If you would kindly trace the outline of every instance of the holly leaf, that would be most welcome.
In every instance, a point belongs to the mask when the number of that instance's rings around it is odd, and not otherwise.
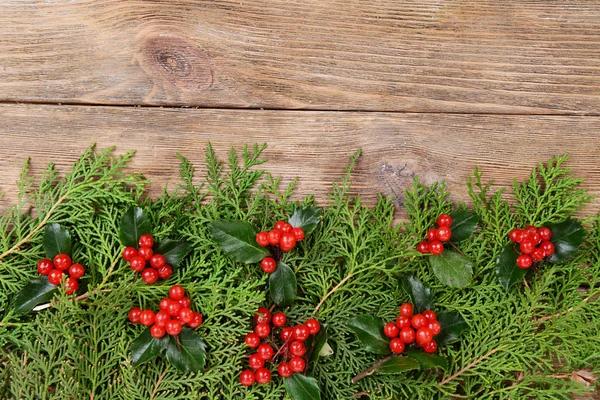
[[[417,313],[421,313],[426,310],[433,308],[432,300],[432,296],[431,289],[416,277],[411,276],[401,279],[401,286],[406,292],[409,296],[411,301],[414,306]]]
[[[154,253],[158,254],[162,254],[165,258],[167,264],[173,267],[178,267],[184,258],[190,251],[192,248],[192,244],[188,242],[183,240],[179,241],[170,239],[166,239],[154,245]]]
[[[320,357],[327,357],[333,355],[334,351],[328,343],[328,335],[327,330],[323,324],[321,330],[317,335],[314,342],[314,346],[312,352],[310,360],[311,364],[317,362]]]
[[[375,369],[378,374],[397,374],[412,370],[420,369],[420,365],[418,361],[414,359],[404,356],[395,356],[390,359]]]
[[[270,274],[269,281],[269,286],[271,297],[276,304],[281,307],[292,304],[296,297],[297,291],[297,280],[294,271],[286,264],[281,261],[277,262],[277,268],[274,272]]]
[[[570,218],[560,223],[547,225],[552,231],[552,238],[549,240],[555,245],[555,253],[549,258],[549,262],[555,263],[565,261],[573,257],[580,245],[584,242],[586,234],[585,230],[579,221],[579,220]]]
[[[457,340],[463,332],[467,330],[470,327],[458,312],[453,311],[453,312],[438,313],[437,318],[441,325],[441,331],[435,338],[439,346],[451,343]]]
[[[320,221],[322,209],[320,208],[309,206],[305,206],[295,210],[294,214],[288,219],[288,223],[294,227],[301,227],[306,235],[313,231],[317,225]]]
[[[521,282],[523,278],[527,274],[527,269],[520,268],[516,265],[516,261],[519,255],[514,248],[513,243],[509,243],[504,246],[502,250],[496,259],[496,274],[500,283],[507,292],[516,282]]]
[[[141,208],[133,206],[132,205],[124,214],[121,221],[119,232],[119,236],[121,243],[125,246],[137,248],[139,239],[144,234],[150,234],[152,233],[150,221]]]
[[[383,333],[384,324],[382,320],[376,317],[369,315],[363,315],[354,318],[348,322],[348,326],[355,332],[359,340],[363,345],[367,351],[379,354],[389,354],[390,352],[388,340]]]
[[[64,228],[58,223],[53,223],[46,227],[43,238],[43,247],[46,254],[46,257],[52,260],[57,254],[66,254],[71,256],[72,250],[71,236],[68,230]]]
[[[32,280],[17,293],[13,301],[13,308],[18,313],[26,313],[30,311],[39,304],[47,302],[51,300],[58,288],[58,286],[51,284],[45,275]]]
[[[257,244],[256,239],[256,230],[248,223],[241,221],[228,221],[223,220],[219,221],[214,221],[209,224],[213,240],[219,245],[223,252],[237,261],[246,264],[258,262],[265,258],[269,253],[267,249]]]
[[[321,398],[320,390],[317,382],[315,378],[305,376],[299,373],[294,373],[290,378],[284,378],[284,383],[288,396],[293,400],[320,400]]]
[[[170,336],[166,350],[166,359],[174,366],[183,373],[196,372],[203,368],[206,360],[206,346],[202,338],[195,334],[193,330],[189,328],[182,328],[181,333],[177,336]]]
[[[473,271],[473,265],[471,261],[464,256],[454,251],[445,249],[443,253],[437,256],[430,256],[429,259],[430,264],[435,275],[442,284],[454,288],[462,288],[466,287],[471,283]]]
[[[419,363],[421,369],[440,368],[445,371],[448,369],[448,365],[447,360],[443,357],[439,355],[435,354],[430,354],[414,349],[410,349],[407,353],[407,357],[416,361]],[[438,339],[436,336],[436,342]]]
[[[157,339],[151,336],[149,327],[141,333],[131,344],[132,357],[131,360],[135,366],[145,363],[159,356],[167,347],[169,340],[169,336],[164,336],[163,338]]]
[[[475,213],[465,210],[457,210],[449,214],[452,216],[452,223],[451,230],[452,234],[451,239],[453,243],[458,243],[467,239],[471,237],[475,232],[477,225],[479,222],[479,217]]]

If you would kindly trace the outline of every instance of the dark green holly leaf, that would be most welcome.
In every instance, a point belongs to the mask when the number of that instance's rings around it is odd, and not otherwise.
[[[374,370],[379,374],[397,374],[405,372],[411,370],[416,370],[420,369],[420,365],[418,361],[414,359],[404,356],[394,356],[380,366]]]
[[[239,262],[248,264],[258,262],[265,258],[269,253],[267,249],[261,246],[256,243],[256,230],[248,223],[241,221],[213,221],[209,226],[213,239],[227,255]]]
[[[149,327],[141,333],[131,344],[132,360],[133,365],[140,365],[157,357],[166,349],[170,337],[167,335],[160,339],[157,339],[151,336]]]
[[[184,258],[190,251],[192,248],[192,244],[188,242],[183,240],[179,241],[175,240],[167,239],[162,241],[154,246],[154,253],[161,254],[165,257],[167,264],[173,267],[178,267]]]
[[[52,260],[57,254],[67,254],[71,257],[72,251],[71,236],[68,230],[64,228],[58,223],[53,223],[46,227],[43,238],[43,245],[46,255],[46,257]]]
[[[521,282],[527,271],[526,269],[521,269],[516,265],[516,261],[519,254],[515,251],[513,243],[507,243],[502,250],[496,259],[496,274],[500,283],[507,292],[511,286],[518,282]]]
[[[458,243],[467,239],[471,237],[474,233],[479,222],[479,218],[476,214],[466,210],[456,210],[450,214],[453,220],[451,228],[452,233],[451,242]]]
[[[441,331],[435,338],[439,346],[451,343],[457,340],[463,332],[467,330],[470,327],[458,312],[453,311],[453,312],[438,313],[437,318],[441,325]]]
[[[320,357],[327,357],[333,354],[334,352],[330,345],[328,343],[328,336],[327,329],[323,324],[320,331],[315,338],[314,345],[310,359],[310,363],[316,363]]]
[[[305,376],[299,373],[294,373],[290,378],[284,378],[284,383],[288,396],[293,400],[319,400],[321,397],[320,390],[317,382],[315,378]]]
[[[432,301],[432,295],[431,290],[428,286],[424,285],[422,281],[415,277],[410,276],[405,278],[401,279],[401,283],[402,287],[406,292],[409,296],[414,307],[417,313],[421,313],[428,309],[432,309],[433,306]]]
[[[296,297],[297,291],[297,280],[294,271],[287,265],[280,260],[277,264],[277,269],[269,276],[269,287],[272,300],[273,299],[274,303],[281,307],[287,306],[292,304]]]
[[[133,247],[137,248],[139,239],[144,234],[151,234],[152,232],[150,221],[141,208],[132,206],[125,213],[122,218],[119,233],[120,242],[125,246]]]
[[[578,249],[585,239],[586,233],[584,228],[578,220],[570,218],[560,223],[548,225],[548,226],[552,231],[552,237],[550,240],[555,246],[555,253],[550,257],[549,262],[555,263],[565,261],[573,257]]]
[[[364,346],[367,351],[379,354],[390,354],[389,344],[389,340],[384,336],[383,331],[384,324],[382,320],[376,317],[369,315],[363,315],[354,318],[348,322],[349,327],[355,332],[359,340]]]
[[[171,336],[166,349],[166,359],[174,366],[183,373],[196,372],[200,370],[204,367],[206,356],[206,347],[204,342],[191,328],[183,328],[178,336],[175,337]]]
[[[422,350],[410,349],[407,353],[407,357],[408,357],[417,361],[422,369],[428,369],[436,367],[446,370],[448,369],[448,365],[447,360],[443,357],[439,355],[435,354],[430,354],[426,353]],[[435,337],[436,341],[439,341],[438,337]]]
[[[36,306],[42,303],[45,303],[51,300],[58,288],[58,287],[49,282],[46,276],[42,276],[32,280],[20,291],[16,295],[13,302],[13,308],[18,313],[25,313],[31,311]]]
[[[462,288],[466,287],[471,283],[473,271],[473,265],[471,261],[464,256],[452,250],[445,249],[443,253],[438,256],[430,256],[429,258],[430,264],[435,275],[441,283],[447,286],[455,288]]]
[[[302,228],[306,235],[313,231],[319,222],[322,210],[320,208],[309,206],[305,206],[295,210],[294,214],[289,218],[288,223],[294,227],[298,227]]]

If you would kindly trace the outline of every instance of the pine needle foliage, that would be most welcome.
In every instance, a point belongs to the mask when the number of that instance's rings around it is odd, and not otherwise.
[[[20,178],[18,203],[0,216],[0,399],[282,399],[287,395],[280,380],[243,389],[237,378],[246,364],[243,337],[251,328],[251,319],[258,306],[270,306],[267,278],[257,265],[241,265],[224,255],[211,239],[208,223],[223,219],[245,220],[264,231],[302,205],[315,205],[312,195],[298,202],[291,198],[296,181],[282,188],[281,179],[261,171],[263,146],[244,147],[240,155],[233,150],[224,164],[209,144],[206,151],[207,176],[196,178],[194,165],[179,155],[181,183],[155,200],[143,197],[145,178],[124,172],[133,154],[115,156],[113,150],[88,149],[67,175],[61,177],[51,164],[38,183],[29,176],[26,163]],[[439,284],[425,259],[414,250],[440,213],[453,209],[443,182],[427,187],[416,179],[406,192],[407,223],[393,225],[394,208],[391,199],[381,197],[372,208],[350,196],[351,172],[359,151],[351,159],[345,175],[334,184],[320,224],[284,261],[297,273],[299,293],[295,304],[285,310],[292,324],[314,315],[323,325],[334,354],[310,365],[308,372],[318,380],[323,399],[483,398],[506,399],[569,399],[590,389],[569,379],[571,372],[581,369],[600,375],[600,216],[585,219],[588,235],[584,247],[571,262],[542,265],[539,275],[506,293],[495,277],[495,258],[507,241],[508,230],[516,226],[557,222],[574,215],[590,198],[564,164],[568,157],[558,157],[536,167],[527,181],[514,183],[512,205],[502,190],[494,192],[476,168],[466,185],[472,208],[480,219],[480,228],[473,238],[460,244],[460,250],[474,262],[474,283],[460,291]],[[436,311],[457,310],[471,327],[457,342],[441,349],[440,353],[449,359],[449,371],[414,371],[399,375],[372,375],[352,385],[351,377],[371,366],[379,358],[363,349],[347,322],[361,313],[393,321],[399,304],[409,301],[398,280],[412,274],[433,288]],[[127,311],[134,306],[155,308],[174,283],[182,284],[205,319],[197,333],[204,338],[208,349],[206,370],[184,376],[160,358],[134,368],[130,362],[130,343],[143,329],[127,322]],[[11,298],[36,274],[35,263],[44,256],[41,240],[44,225],[58,221],[73,232],[74,259],[87,266],[78,297],[58,294],[47,309],[20,316],[11,311]],[[156,238],[186,239],[194,248],[170,279],[148,287],[123,262],[117,233],[120,217],[133,203],[142,207],[151,220]]]

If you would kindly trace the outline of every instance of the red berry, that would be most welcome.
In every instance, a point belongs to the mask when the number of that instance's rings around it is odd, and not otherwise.
[[[450,240],[451,236],[451,232],[450,228],[446,227],[440,227],[438,230],[437,234],[440,241],[442,242],[446,242]]]
[[[430,242],[437,241],[438,239],[438,233],[437,229],[433,228],[431,229],[429,229],[427,233],[427,238]]]
[[[313,318],[309,318],[304,324],[308,329],[310,334],[312,335],[316,335],[320,330],[320,325],[319,321]]]
[[[166,333],[166,331],[165,326],[163,326],[155,324],[150,329],[151,336],[157,339],[159,339],[163,337]]]
[[[389,338],[394,338],[398,336],[399,330],[394,322],[388,322],[384,327],[384,334]]]
[[[251,386],[255,381],[255,375],[253,371],[249,370],[244,370],[240,375],[240,383],[244,386]]]
[[[280,243],[280,247],[282,251],[287,252],[288,252],[293,249],[296,243],[296,239],[294,235],[289,233],[286,233],[281,236]]]
[[[535,247],[535,243],[530,239],[526,240],[523,240],[520,244],[520,249],[522,253],[527,254],[531,254],[533,251]]]
[[[255,328],[255,332],[259,337],[264,338],[268,336],[269,335],[271,330],[269,325],[267,324],[269,323],[258,323]]]
[[[264,247],[269,245],[268,233],[266,232],[260,232],[256,234],[256,241],[258,245]]]
[[[425,327],[428,323],[427,318],[425,317],[421,314],[416,314],[412,317],[411,324],[415,329],[419,329]]]
[[[293,228],[291,232],[295,237],[297,242],[301,241],[305,238],[305,234],[302,228],[298,227],[294,228]]]
[[[182,326],[180,321],[173,319],[169,321],[168,321],[165,327],[168,334],[172,336],[176,336],[177,335],[181,332]]]
[[[291,327],[285,327],[280,333],[280,338],[283,342],[287,342],[289,340],[293,338],[294,333],[294,329]]]
[[[59,285],[61,281],[64,272],[58,269],[54,269],[49,272],[48,276],[48,280],[51,284],[55,285]]]
[[[154,241],[153,237],[149,234],[145,234],[141,235],[138,241],[139,247],[150,247],[150,248],[154,245]]]
[[[180,311],[182,307],[180,303],[171,299],[169,299],[168,307],[166,311],[168,312],[170,316],[174,317],[178,316]]]
[[[435,255],[439,255],[443,252],[444,248],[442,242],[441,242],[437,240],[430,243],[430,250],[431,254]]]
[[[78,290],[79,286],[78,280],[75,278],[71,277],[67,279],[65,286],[66,290],[66,294],[68,295],[72,294]]]
[[[260,324],[258,323],[263,323],[267,324],[271,322],[271,313],[267,308],[261,307],[256,311],[258,312],[254,315],[254,319],[255,323]]]
[[[509,232],[509,239],[514,243],[520,243],[522,240],[524,232],[522,230],[515,228]]]
[[[128,314],[128,317],[129,321],[136,324],[140,322],[140,315],[142,311],[139,307],[133,307]]]
[[[427,254],[430,253],[429,242],[427,241],[423,241],[419,243],[417,247],[417,251],[423,254]]]
[[[447,214],[441,214],[438,218],[436,222],[439,227],[449,227],[451,226],[453,221],[451,216]]]
[[[552,232],[550,228],[546,227],[540,227],[537,232],[540,236],[542,240],[546,241],[550,240],[552,236]]]
[[[294,327],[294,337],[296,340],[305,341],[308,337],[310,333],[309,329],[304,325],[300,324]]]
[[[144,258],[145,261],[149,261],[151,259],[153,255],[153,251],[151,247],[140,247],[140,249],[138,251],[138,255]]]
[[[403,342],[407,344],[412,343],[415,339],[415,331],[410,327],[406,327],[401,329],[399,333],[399,337]]]
[[[271,373],[268,369],[264,368],[261,368],[256,371],[255,375],[256,379],[256,382],[260,384],[266,384],[270,382],[271,378]]]
[[[516,263],[519,268],[525,269],[529,268],[532,264],[533,260],[532,260],[531,256],[530,256],[526,254],[522,254],[517,257]]]
[[[274,246],[279,244],[282,234],[282,232],[281,231],[277,229],[274,229],[268,232],[268,239],[270,244]]]
[[[142,325],[149,326],[153,325],[155,322],[155,313],[151,310],[145,310],[140,313],[140,322]]]
[[[265,360],[257,353],[253,353],[249,358],[249,365],[251,369],[257,370],[263,367],[265,363]]]
[[[535,245],[539,244],[541,242],[541,238],[539,234],[536,232],[537,233],[529,234],[530,239],[534,244]]]
[[[412,326],[411,325],[411,318],[403,315],[401,315],[397,318],[396,323],[396,325],[400,330],[404,328]]]
[[[85,269],[81,264],[75,263],[77,264],[73,264],[69,267],[68,272],[71,278],[79,279],[80,278],[85,274]]]
[[[421,314],[429,321],[435,321],[436,319],[436,313],[431,310],[426,310]]]
[[[436,341],[435,340],[431,340],[431,341],[423,346],[423,350],[427,353],[433,353],[437,350],[438,346]]]
[[[389,346],[391,351],[395,354],[399,354],[403,352],[405,347],[405,345],[403,341],[399,338],[394,338],[390,341]]]
[[[192,320],[188,323],[188,326],[193,329],[197,328],[202,325],[203,319],[202,314],[201,314],[198,312],[193,312]]]
[[[291,376],[293,373],[288,363],[287,362],[283,362],[279,364],[277,368],[277,371],[279,375],[286,378]]]
[[[274,353],[273,348],[268,344],[264,343],[258,346],[257,353],[265,360],[270,360],[273,356]]]
[[[529,234],[537,233],[537,228],[531,225],[529,225],[523,230]]]
[[[191,308],[191,302],[189,298],[185,296],[182,297],[182,298],[177,301],[181,304],[182,308],[183,307]]]
[[[166,260],[164,256],[161,254],[153,254],[149,261],[149,262],[152,268],[159,269],[162,267],[166,264]]]
[[[546,240],[541,243],[540,248],[544,251],[545,257],[548,257],[553,255],[555,250],[555,247],[552,242]]]
[[[193,312],[190,308],[184,307],[182,307],[179,312],[179,317],[181,322],[185,325],[186,325],[192,321],[193,316]]]
[[[413,306],[411,303],[404,303],[400,306],[399,311],[400,315],[403,316],[410,318],[412,318],[413,314],[414,307]]]
[[[257,348],[260,343],[260,338],[256,333],[252,332],[250,333],[249,333],[245,336],[244,341],[250,348]]]
[[[305,369],[306,364],[303,358],[299,357],[293,357],[289,362],[290,369],[294,372],[300,373],[301,372]]]
[[[129,261],[131,269],[135,271],[135,272],[139,272],[143,270],[146,264],[146,260],[141,256],[137,255],[138,256],[135,256]]]
[[[261,269],[266,273],[272,273],[276,270],[277,266],[277,264],[275,260],[271,257],[265,257],[261,262]]]
[[[138,255],[138,252],[136,248],[132,247],[127,247],[123,250],[122,255],[123,259],[129,262],[136,256]]]
[[[543,249],[540,247],[536,247],[532,253],[531,256],[533,261],[540,261],[545,257],[545,253]]]
[[[163,280],[166,280],[170,278],[172,274],[172,267],[169,265],[166,264],[158,270],[159,278]]]
[[[274,226],[274,229],[281,230],[284,225],[288,223],[287,222],[283,220],[280,220],[276,222]]]
[[[438,321],[430,321],[428,325],[428,327],[432,332],[433,336],[434,336],[438,335],[441,331],[441,323]]]
[[[160,310],[166,311],[168,312],[170,304],[171,304],[172,300],[169,298],[164,298],[160,301],[159,306]]]
[[[293,235],[292,230],[294,229],[293,226],[288,223],[284,223],[279,229],[285,234],[288,233],[292,233]]]
[[[66,270],[70,267],[71,263],[71,259],[69,255],[65,254],[58,254],[58,255],[54,257],[53,262],[54,266],[58,269],[62,271]]]
[[[176,301],[180,300],[184,297],[185,293],[185,289],[180,285],[173,285],[169,290],[169,298]]]
[[[155,325],[162,326],[162,327],[166,326],[166,325],[171,318],[170,314],[166,311],[165,310],[161,310],[155,314]]]
[[[272,321],[273,325],[277,327],[281,327],[285,325],[287,321],[287,319],[284,313],[280,312],[276,312],[272,317]]]
[[[49,259],[46,258],[42,259],[38,262],[37,267],[38,272],[42,275],[48,275],[54,268],[52,261]]]
[[[147,284],[151,284],[155,283],[158,279],[158,273],[155,269],[149,268],[147,268],[142,271],[141,277],[142,275],[142,280]]]
[[[415,337],[416,342],[419,346],[423,346],[428,343],[433,339],[433,333],[429,328],[425,327],[417,330]]]
[[[301,341],[296,340],[292,342],[291,343],[289,347],[290,352],[295,356],[302,357],[306,352],[306,348],[305,343]]]

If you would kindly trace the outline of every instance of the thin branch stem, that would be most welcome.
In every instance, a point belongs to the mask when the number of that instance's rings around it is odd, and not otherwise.
[[[541,322],[565,315],[571,312],[575,309],[575,305],[562,312],[551,315],[546,316],[536,319],[536,322]],[[582,299],[582,303],[587,303],[591,301],[594,301],[600,298],[600,294],[595,294],[593,295],[588,297],[583,300]]]
[[[474,361],[446,379],[439,383],[440,387],[448,383],[465,372],[472,368],[478,364],[491,356],[498,351],[507,346],[500,346],[496,348],[495,348],[485,355]]]
[[[355,275],[351,273],[350,273],[333,288],[323,297],[315,308],[312,314],[316,314],[319,309],[328,298],[334,293],[345,283]]]
[[[150,397],[150,400],[154,399],[155,396],[161,383],[167,372],[166,369],[159,377],[156,383],[152,393]]]
[[[396,356],[395,354],[391,354],[376,362],[370,367],[354,376],[350,381],[354,384],[361,380],[362,379],[374,373],[374,371],[382,365]]]

